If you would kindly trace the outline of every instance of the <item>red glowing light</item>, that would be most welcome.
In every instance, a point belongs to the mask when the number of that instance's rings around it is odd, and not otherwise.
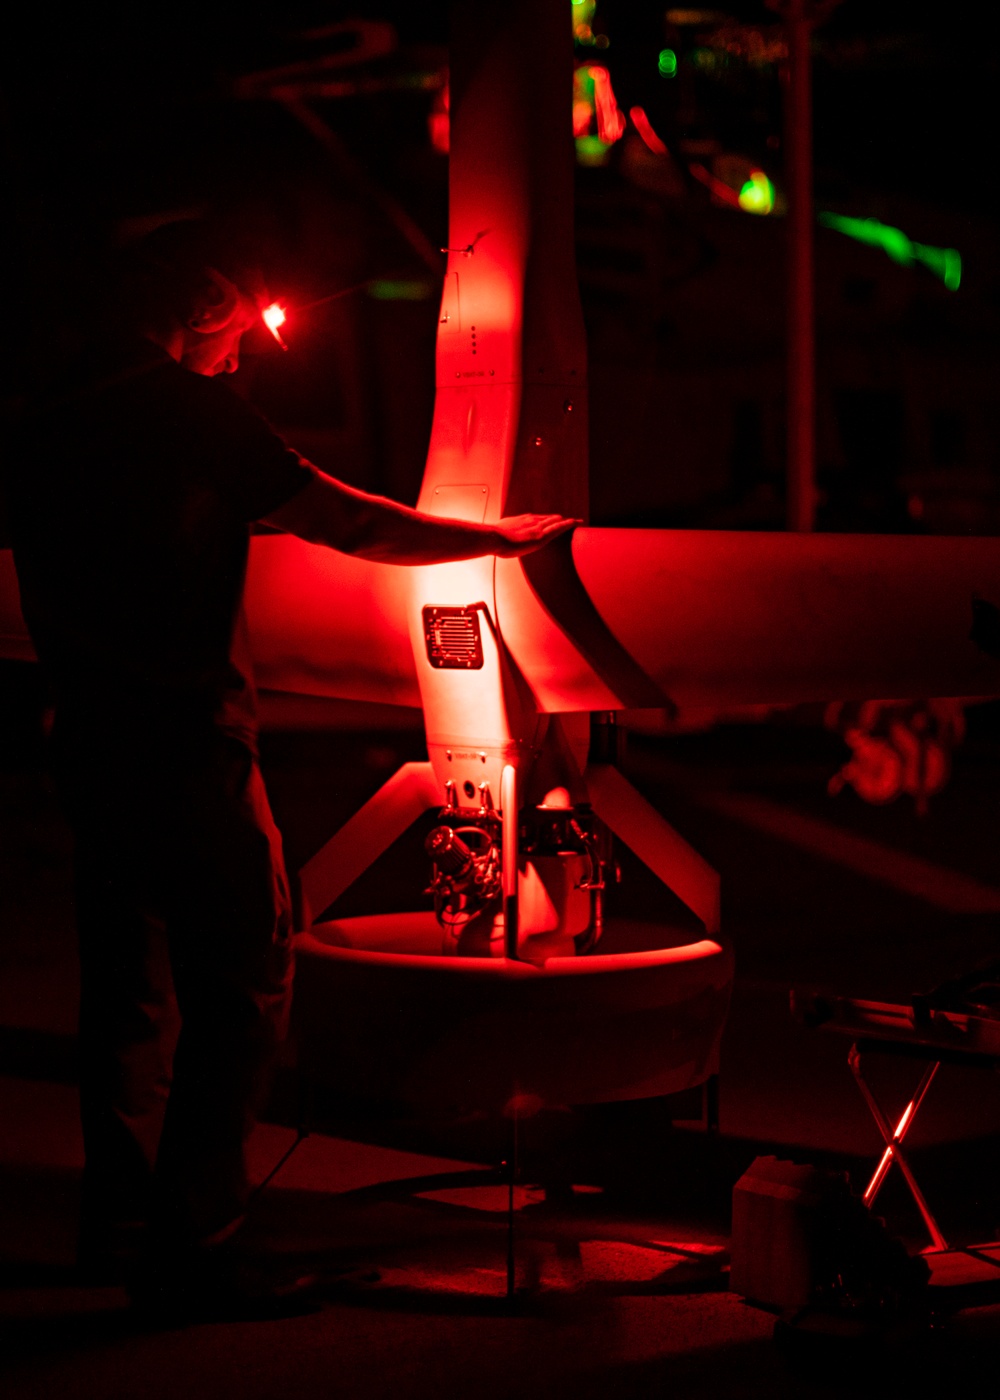
[[[428,118],[428,128],[432,145],[439,153],[447,155],[450,149],[450,89],[446,78],[436,94]]]
[[[589,74],[594,84],[594,96],[599,140],[610,145],[623,135],[625,127],[625,118],[618,106],[614,95],[608,70],[602,66],[590,65]]]
[[[265,308],[262,313],[262,318],[273,335],[281,325],[285,324],[287,318],[284,309],[277,303],[273,303]]]
[[[665,156],[669,154],[667,147],[653,129],[643,108],[639,106],[634,106],[629,110],[629,115],[641,138],[650,151],[658,155]]]
[[[275,302],[264,308],[261,313],[261,317],[265,325],[275,340],[283,349],[288,349],[280,333],[279,328],[286,323],[287,317],[285,310],[279,303]]]
[[[573,129],[575,137],[586,136],[589,131],[592,114],[591,104],[585,100],[574,101],[572,110],[573,116]]]
[[[915,1109],[915,1103],[911,1100],[907,1106],[896,1127],[894,1134],[894,1141],[902,1140],[906,1133],[907,1127]]]
[[[736,208],[740,208],[739,194],[723,181],[719,179],[700,163],[693,162],[688,165],[689,173],[706,186],[717,201]]]

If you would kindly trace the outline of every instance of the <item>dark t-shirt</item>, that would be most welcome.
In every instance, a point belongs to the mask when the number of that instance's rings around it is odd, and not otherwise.
[[[54,677],[59,703],[101,727],[140,724],[173,731],[211,723],[252,742],[255,732],[253,687],[240,617],[251,524],[288,500],[311,479],[311,469],[255,412],[219,381],[189,372],[148,342],[139,342],[102,357],[69,389],[35,412],[9,464],[7,484],[15,558],[26,621],[38,651]]]

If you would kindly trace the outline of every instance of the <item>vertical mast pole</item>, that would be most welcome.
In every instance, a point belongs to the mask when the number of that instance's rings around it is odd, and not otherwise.
[[[788,50],[785,103],[786,178],[789,208],[787,226],[787,527],[795,531],[812,531],[815,523],[816,494],[815,477],[815,339],[812,171],[812,106],[810,45],[813,21],[810,0],[789,0],[782,6]]]

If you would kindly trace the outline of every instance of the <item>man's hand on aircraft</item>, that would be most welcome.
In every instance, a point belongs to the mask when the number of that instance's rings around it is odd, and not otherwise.
[[[554,538],[584,522],[552,514],[526,514],[504,518],[492,526],[426,514],[346,485],[311,466],[312,479],[286,503],[268,514],[266,522],[300,537],[363,558],[401,565],[424,565],[494,555],[513,558],[537,550]]]
[[[516,557],[535,551],[556,537],[584,523],[582,520],[553,515],[524,514],[501,519],[495,528],[501,543],[495,553],[501,557]]]

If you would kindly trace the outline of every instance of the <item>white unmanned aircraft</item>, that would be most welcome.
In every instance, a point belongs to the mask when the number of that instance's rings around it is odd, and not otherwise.
[[[1000,664],[971,640],[974,601],[1000,600],[1000,551],[992,540],[581,528],[525,560],[483,559],[411,570],[352,559],[284,535],[254,537],[245,603],[260,686],[306,694],[423,706],[429,761],[405,765],[302,869],[303,892],[317,917],[428,807],[441,810],[429,842],[434,910],[321,922],[300,936],[296,998],[304,1054],[312,1071],[356,1092],[449,1104],[598,1101],[671,1092],[704,1082],[714,1071],[732,978],[732,952],[720,932],[718,876],[608,762],[587,762],[591,712],[830,700],[1000,695]],[[573,258],[572,45],[564,0],[516,0],[499,10],[470,2],[456,7],[451,66],[450,246],[438,327],[436,408],[419,509],[478,522],[530,510],[587,518],[587,354]],[[621,838],[694,913],[704,932],[604,919],[601,899],[611,831]],[[0,641],[6,655],[29,655],[9,559],[1,560]]]

